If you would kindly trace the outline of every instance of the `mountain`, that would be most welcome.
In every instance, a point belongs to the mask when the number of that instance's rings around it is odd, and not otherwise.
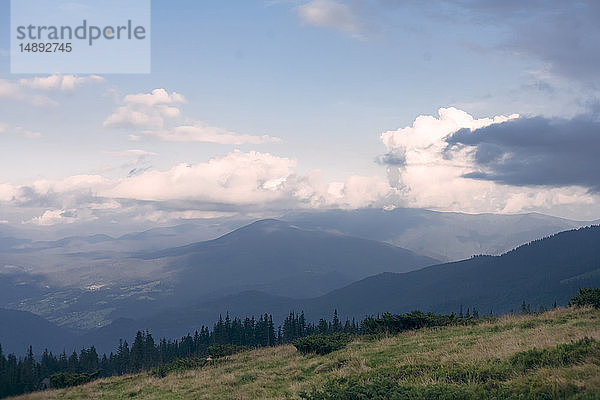
[[[201,302],[184,308],[167,310],[142,319],[122,321],[112,324],[93,334],[94,343],[114,344],[117,337],[128,338],[135,334],[136,330],[149,328],[159,336],[177,337],[200,328],[201,324],[211,324],[227,312],[232,316],[243,317],[267,312],[273,314],[275,321],[280,321],[291,311],[305,311],[307,317],[314,321],[322,317],[330,318],[333,310],[337,309],[342,318],[362,317],[383,312],[403,313],[416,309],[444,313],[458,312],[462,304],[464,310],[476,308],[480,313],[504,313],[513,310],[519,311],[523,301],[535,307],[551,305],[555,302],[564,306],[580,287],[600,286],[600,226],[594,226],[564,232],[523,245],[500,256],[479,256],[463,261],[437,265],[406,273],[383,273],[356,282],[322,296],[309,299],[294,299],[252,291]]]
[[[343,314],[360,315],[384,312],[407,312],[414,309],[438,312],[457,312],[461,305],[487,313],[491,310],[497,313],[520,309],[520,305],[524,301],[535,306],[567,303],[580,287],[600,286],[600,225],[561,233],[526,244],[500,256],[479,256],[463,261],[438,265],[403,274],[385,273],[365,279],[306,303],[305,309],[315,315],[324,314],[336,306]]]
[[[524,243],[563,231],[590,225],[592,223],[569,220],[535,213],[511,215],[485,214],[470,214],[447,212],[438,212],[421,209],[397,208],[392,210],[371,209],[353,210],[338,210],[318,212],[293,213],[283,216],[282,220],[306,229],[316,229],[386,242],[444,261],[456,261],[480,254],[499,255]]]
[[[236,230],[217,239],[142,255],[143,259],[169,259],[165,263],[175,279],[175,297],[181,299],[193,297],[200,293],[210,293],[212,297],[235,293],[246,290],[260,290],[271,294],[302,298],[317,296],[355,281],[380,272],[406,272],[438,263],[435,259],[417,255],[410,251],[389,244],[327,232],[302,229],[279,220],[261,220]]]
[[[31,344],[35,353],[41,353],[45,348],[56,353],[65,350],[69,353],[76,348],[71,345],[74,341],[75,335],[69,331],[53,324],[38,316],[27,312],[11,310],[0,309],[0,344],[4,354],[11,353],[23,355]]]

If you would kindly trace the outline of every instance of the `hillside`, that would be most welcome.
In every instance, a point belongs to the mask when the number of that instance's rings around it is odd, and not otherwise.
[[[59,352],[63,350],[72,351],[73,347],[67,345],[73,342],[75,335],[68,330],[60,327],[32,313],[12,310],[0,309],[0,338],[2,338],[1,345],[4,353],[12,353],[21,354],[31,345],[37,351],[44,349],[48,349],[55,352]]]
[[[397,399],[420,398],[457,398],[472,399],[485,398],[494,394],[499,398],[572,398],[591,399],[600,396],[600,348],[595,341],[572,343],[586,337],[600,340],[600,311],[589,309],[559,309],[537,316],[508,316],[474,326],[425,329],[377,339],[359,338],[346,348],[325,356],[302,356],[291,346],[260,349],[217,360],[211,365],[158,378],[148,373],[100,380],[81,387],[21,396],[20,400],[106,398],[117,399],[300,399],[299,393],[317,391],[309,397],[315,399],[353,398],[348,393],[369,393],[369,398],[382,399],[394,392]],[[319,393],[322,387],[328,388],[326,393]],[[527,352],[535,348],[547,351]],[[373,395],[375,389],[380,397]]]
[[[159,337],[178,337],[199,328],[202,323],[214,323],[219,315],[228,311],[233,316],[257,315],[262,312],[273,314],[274,319],[281,321],[291,310],[302,311],[315,320],[331,315],[333,309],[337,309],[342,318],[358,318],[383,312],[402,313],[417,309],[440,313],[458,312],[461,306],[472,309],[477,308],[480,313],[503,313],[519,309],[523,300],[536,309],[540,306],[565,305],[580,287],[600,286],[600,227],[596,226],[561,233],[519,247],[501,256],[481,256],[458,262],[437,265],[406,273],[385,273],[369,277],[321,296],[310,299],[295,299],[251,291],[200,302],[184,308],[163,311],[147,317],[115,322],[91,334],[86,342],[114,346],[114,337],[132,337],[139,328],[150,328]]]
[[[458,262],[439,265],[403,274],[382,274],[365,279],[306,303],[305,310],[312,315],[319,315],[335,307],[345,315],[350,309],[355,316],[381,312],[403,313],[416,309],[441,313],[457,312],[460,306],[475,308],[487,313],[492,309],[496,314],[518,309],[523,300],[537,307],[541,305],[547,306],[555,302],[565,305],[579,287],[600,286],[600,226],[593,226],[564,232],[526,244],[500,256],[481,256]]]

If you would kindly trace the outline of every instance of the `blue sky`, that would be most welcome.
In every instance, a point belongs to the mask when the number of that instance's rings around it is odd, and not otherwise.
[[[535,117],[559,127],[557,147],[577,139],[582,147],[598,149],[598,76],[596,72],[600,37],[596,22],[600,9],[593,1],[563,2],[553,1],[505,2],[458,0],[439,0],[430,2],[370,0],[344,1],[152,1],[152,73],[147,75],[57,76],[12,75],[9,71],[9,0],[0,0],[0,20],[0,222],[49,226],[66,223],[87,223],[120,215],[125,219],[155,213],[160,223],[227,213],[270,213],[293,209],[384,207],[422,207],[450,211],[507,213],[536,211],[574,218],[600,219],[596,184],[580,176],[596,168],[593,158],[580,160],[581,169],[569,169],[577,151],[554,158],[552,148],[494,141],[482,131],[475,144],[452,139],[460,129],[478,130],[497,125],[511,126],[518,138],[533,137],[544,141],[543,124],[524,123]],[[554,180],[530,172],[546,170],[542,163],[566,163],[564,179]],[[576,119],[586,118],[586,134],[572,133]],[[135,115],[149,119],[144,124],[131,122]],[[517,155],[530,161],[517,163]]]

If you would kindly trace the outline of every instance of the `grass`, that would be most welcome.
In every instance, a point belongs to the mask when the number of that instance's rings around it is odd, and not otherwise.
[[[456,326],[423,329],[392,336],[362,337],[353,341],[345,348],[326,355],[301,355],[292,345],[248,351],[217,360],[204,367],[169,374],[161,378],[148,373],[99,380],[79,387],[25,395],[18,399],[299,399],[303,397],[313,400],[365,398],[374,399],[474,399],[482,398],[563,399],[600,399],[600,310],[583,308],[579,309],[559,309],[536,316],[505,316],[494,321],[472,326]]]

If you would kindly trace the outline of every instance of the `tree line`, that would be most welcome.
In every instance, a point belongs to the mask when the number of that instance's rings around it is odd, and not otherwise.
[[[475,308],[464,311],[461,304],[459,314],[444,315],[415,311],[401,315],[385,314],[376,317],[368,316],[359,322],[354,319],[342,323],[335,309],[331,321],[322,318],[316,323],[308,322],[303,312],[299,313],[291,312],[276,330],[272,315],[264,314],[258,317],[231,318],[228,313],[214,324],[212,329],[203,325],[200,330],[176,340],[161,339],[156,341],[150,331],[138,331],[131,345],[122,338],[114,352],[100,355],[94,346],[82,348],[80,352],[54,354],[46,349],[40,357],[35,357],[31,345],[25,357],[18,357],[13,354],[5,355],[0,344],[0,398],[31,392],[42,389],[44,380],[49,378],[56,388],[79,384],[98,378],[134,373],[168,365],[175,361],[209,356],[218,357],[239,349],[274,346],[291,343],[297,344],[306,342],[307,352],[312,352],[316,342],[319,348],[331,347],[328,343],[334,339],[341,343],[346,342],[348,335],[395,333],[410,329],[468,323],[493,316],[491,312],[481,317]],[[521,313],[530,313],[530,307],[523,302]],[[597,291],[583,294],[596,299],[600,296]],[[298,342],[305,337],[308,341]]]
[[[361,326],[354,319],[341,322],[335,309],[331,322],[321,318],[318,323],[308,323],[303,312],[299,313],[291,312],[276,330],[272,315],[265,314],[258,317],[232,318],[227,313],[224,319],[222,315],[212,328],[202,326],[200,330],[176,340],[161,339],[156,341],[150,331],[138,331],[132,343],[122,339],[113,353],[100,355],[94,346],[84,348],[79,352],[54,354],[46,349],[40,357],[36,357],[30,345],[26,357],[18,357],[13,354],[5,355],[0,344],[0,398],[41,390],[44,379],[54,377],[57,383],[67,381],[79,383],[88,379],[134,373],[170,363],[178,359],[209,356],[221,345],[229,345],[249,348],[273,346],[290,343],[299,338],[315,334],[327,334],[340,333],[357,334],[361,333]]]

